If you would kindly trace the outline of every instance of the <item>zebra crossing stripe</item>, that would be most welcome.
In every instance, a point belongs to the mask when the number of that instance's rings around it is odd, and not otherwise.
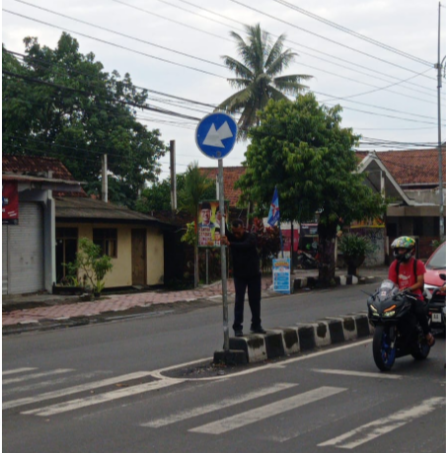
[[[8,375],[30,371],[36,370],[38,368],[30,367],[21,367],[23,368],[11,369],[13,370],[2,371],[2,374],[3,376]]]
[[[75,371],[72,369],[56,369],[56,370],[45,372],[31,374],[24,376],[2,380],[2,384],[5,385],[13,383],[21,382],[26,380],[35,379],[48,376],[66,373],[71,371]]]
[[[128,374],[119,376],[79,385],[63,389],[45,393],[32,397],[27,397],[5,402],[1,405],[3,410],[47,400],[49,399],[53,399],[102,387],[144,377],[150,374],[150,372],[135,372]]]
[[[42,408],[20,412],[23,414],[41,416],[50,416],[82,408],[104,403],[115,400],[167,387],[183,382],[185,381],[181,379],[172,379],[167,379],[156,381],[124,388],[118,390],[69,401],[52,405]]]
[[[322,443],[317,446],[321,447],[329,446],[347,449],[352,449],[390,432],[432,412],[441,406],[446,404],[446,397],[435,397],[423,401],[422,403],[411,407],[411,408],[398,411],[388,417],[384,417],[361,426],[342,435]]]
[[[363,377],[383,379],[395,379],[397,380],[402,378],[404,376],[393,374],[388,374],[373,372],[361,372],[349,370],[324,369],[323,369],[313,369],[314,372],[328,374],[343,375],[348,376]]]
[[[144,427],[158,428],[184,420],[206,414],[215,411],[226,408],[254,399],[267,395],[272,394],[297,386],[298,384],[279,383],[274,385],[256,390],[243,395],[232,398],[224,399],[213,404],[206,405],[189,410],[179,412],[179,413],[163,418],[157,419],[140,425]]]
[[[343,392],[347,390],[346,388],[341,388],[324,386],[295,396],[283,399],[267,405],[263,406],[232,416],[191,429],[190,432],[210,434],[216,435],[224,433],[280,414]]]

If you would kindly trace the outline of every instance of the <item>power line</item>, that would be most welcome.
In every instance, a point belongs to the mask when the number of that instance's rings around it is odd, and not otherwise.
[[[139,51],[114,43],[82,33],[77,31],[71,30],[65,27],[62,27],[21,14],[2,8],[2,11],[20,17],[58,29],[67,32],[79,35],[84,37],[90,39],[118,48],[134,53],[177,66],[216,77],[226,80],[227,77],[204,70],[179,63],[159,57]]]
[[[120,0],[111,0],[114,2],[128,7],[145,13],[154,16],[171,22],[193,30],[201,32],[219,39],[227,41],[232,43],[232,40],[196,27],[186,24],[183,22],[177,21],[173,19],[153,12],[127,3]]]
[[[177,54],[203,62],[214,65],[220,67],[227,69],[224,65],[199,57],[180,51],[145,40],[131,36],[115,30],[113,30],[79,19],[42,7],[32,4],[23,0],[14,0],[15,2],[23,4],[40,10],[45,11],[58,16],[66,18],[73,21],[111,33],[155,47]]]
[[[403,80],[395,76],[378,71],[375,69],[338,57],[332,55],[315,48],[293,41],[288,38],[285,40],[290,43],[329,57],[342,62],[370,71],[373,74],[369,74],[354,68],[350,68],[345,66],[307,52],[293,48],[293,49],[300,53],[343,68],[352,71],[380,80],[387,82],[389,81],[377,76],[378,73],[394,80]],[[183,0],[177,0],[214,15],[244,26],[245,27],[248,25],[240,21],[195,4],[189,1]],[[164,0],[157,0],[160,2],[205,19],[222,25],[230,29],[229,25],[198,13],[187,9]],[[405,84],[415,86],[430,92],[434,90],[406,80]],[[404,86],[400,88],[420,93],[420,91]],[[237,27],[232,27],[241,32],[245,31]],[[436,98],[436,95],[429,93],[428,95]],[[279,36],[272,34],[270,35],[277,38]],[[315,68],[313,69],[320,70],[319,68]]]
[[[185,102],[201,106],[209,107],[214,109],[214,108],[218,107],[214,104],[205,103],[187,98],[177,96],[159,91],[140,86],[134,85],[135,88],[146,91],[150,93],[161,95],[166,97]],[[40,62],[40,66],[41,65],[48,67],[53,67],[57,64],[52,64],[43,58],[39,58],[35,56],[26,55],[21,53],[3,49],[3,51],[16,56],[20,57],[24,62],[26,58],[27,59]],[[70,71],[78,74],[86,76],[90,78],[91,74],[74,68],[70,68]]]
[[[281,22],[295,28],[324,40],[348,49],[374,59],[398,68],[409,72],[416,73],[416,72],[410,69],[387,60],[381,58],[360,50],[319,34],[311,31],[287,21],[272,15],[264,12],[253,7],[245,4],[237,0],[228,0],[234,3],[238,4],[246,8]],[[423,77],[435,80],[434,78],[426,76]]]
[[[22,79],[29,82],[41,84],[49,86],[55,88],[69,91],[83,94],[87,96],[93,96],[96,94],[89,92],[91,93],[78,89],[72,88],[35,78],[19,74],[3,69],[2,68],[2,73],[14,77]],[[148,110],[152,111],[182,118],[186,119],[190,119],[198,121],[201,119],[176,112],[159,108],[160,107],[154,107],[147,105],[143,105],[132,102],[126,101],[116,100],[115,103],[119,103],[125,105],[134,107],[139,108],[143,110]]]
[[[344,32],[370,43],[380,47],[389,51],[400,55],[422,64],[432,67],[435,66],[426,60],[420,58],[412,55],[369,37],[361,34],[348,28],[322,17],[302,8],[292,4],[284,0],[272,0],[277,3],[299,12],[318,21]]]

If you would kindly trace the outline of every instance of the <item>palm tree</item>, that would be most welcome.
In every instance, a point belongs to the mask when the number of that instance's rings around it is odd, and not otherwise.
[[[238,139],[245,139],[249,128],[258,123],[256,112],[263,109],[270,99],[278,100],[288,99],[286,95],[295,95],[307,88],[299,82],[310,79],[311,75],[289,75],[279,76],[285,70],[298,54],[288,49],[283,51],[285,35],[281,34],[273,45],[270,36],[267,32],[261,30],[260,25],[246,26],[247,38],[246,42],[240,35],[234,32],[230,33],[237,43],[238,52],[241,58],[242,62],[226,55],[222,57],[226,66],[235,73],[235,78],[228,79],[229,83],[240,90],[221,103],[216,110],[223,110],[229,113],[242,113],[238,123],[239,129]]]
[[[198,207],[200,202],[209,197],[210,190],[213,188],[214,182],[201,173],[197,162],[188,165],[187,169],[184,175],[184,185],[178,192],[178,199],[179,209],[185,211],[194,216],[195,225],[198,225]],[[195,240],[194,249],[194,287],[197,287],[199,281],[198,244]]]

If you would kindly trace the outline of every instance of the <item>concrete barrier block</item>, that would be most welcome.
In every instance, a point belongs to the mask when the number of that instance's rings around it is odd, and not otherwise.
[[[344,341],[354,340],[357,339],[357,331],[355,321],[353,317],[354,316],[346,316],[342,317],[327,317],[326,319],[340,322],[342,326]]]
[[[332,344],[331,336],[330,334],[330,330],[327,322],[322,321],[318,321],[318,322],[314,324],[315,332],[315,338],[316,346],[319,347],[328,346],[328,345]]]
[[[368,337],[371,333],[369,321],[367,315],[356,315],[354,316],[357,332],[357,338]]]
[[[241,350],[231,350],[227,351],[215,351],[214,354],[213,364],[224,364],[230,366],[243,365],[248,363],[247,355],[245,351]]]
[[[344,330],[343,325],[341,320],[337,319],[332,319],[324,321],[327,323],[329,330],[332,345],[333,344],[335,344],[344,342],[345,340]]]
[[[264,335],[264,338],[266,350],[266,354],[268,359],[272,359],[285,356],[285,352],[283,339],[283,335],[281,331],[268,330],[266,335]]]
[[[316,348],[315,331],[314,326],[309,324],[298,325],[298,337],[301,351],[305,351],[310,350]]]
[[[242,350],[246,352],[247,358],[249,363],[253,363],[262,361],[267,359],[267,356],[264,335],[252,334],[241,337],[229,337],[229,348],[232,350]]]
[[[286,355],[294,354],[299,352],[300,350],[298,331],[297,327],[280,327],[272,331],[281,333],[284,351]]]

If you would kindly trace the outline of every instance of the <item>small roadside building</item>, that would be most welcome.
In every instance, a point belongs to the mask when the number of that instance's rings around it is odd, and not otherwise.
[[[88,238],[101,247],[103,252],[112,258],[113,270],[105,277],[105,287],[110,288],[164,284],[164,233],[172,229],[171,225],[155,218],[112,203],[90,198],[64,197],[56,197],[56,271],[58,284],[66,275],[66,269],[63,263],[74,261],[78,245],[79,238],[84,237]]]
[[[2,155],[2,295],[29,293],[45,290],[50,292],[56,277],[55,268],[56,257],[55,252],[55,201],[52,193],[68,191],[74,193],[82,192],[81,186],[59,160],[51,158]]]

